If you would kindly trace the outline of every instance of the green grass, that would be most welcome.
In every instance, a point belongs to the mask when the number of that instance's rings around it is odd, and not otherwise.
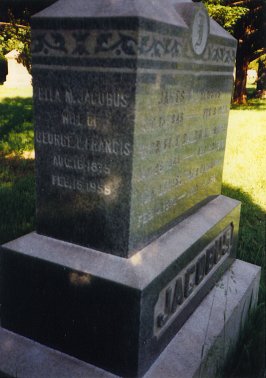
[[[32,87],[26,86],[28,87],[18,88],[9,88],[5,87],[2,85],[0,85],[0,102],[5,98],[17,98],[15,97],[22,98],[32,98],[32,91],[33,93]]]
[[[266,138],[265,120],[266,116],[266,101],[250,98],[248,106],[233,107],[230,113],[223,177],[223,194],[239,200],[242,204],[237,257],[242,260],[258,265],[262,267],[262,275],[259,296],[259,306],[251,312],[248,322],[240,333],[240,337],[236,346],[230,355],[224,371],[221,377],[228,378],[259,378],[264,376],[265,362],[265,308],[266,286],[265,282],[266,274],[265,249],[266,223],[266,156],[265,152]]]
[[[6,88],[0,85],[0,156],[7,155],[7,154],[20,155],[26,150],[33,150],[33,139],[32,116],[32,92],[31,88],[15,89]]]
[[[244,327],[240,333],[240,335],[236,345],[227,358],[227,362],[220,376],[214,378],[264,378],[265,368],[265,307],[261,302],[257,308],[251,311]]]
[[[24,159],[23,154],[26,150],[33,150],[32,102],[32,88],[11,89],[0,86],[0,244],[18,237],[30,231],[34,228],[35,216],[35,194],[34,171],[34,161],[31,159]]]
[[[264,350],[263,343],[265,333],[264,328],[265,310],[265,273],[266,269],[264,253],[265,239],[266,189],[266,156],[265,152],[266,140],[266,129],[264,125],[266,107],[265,102],[250,97],[252,93],[250,90],[248,107],[234,106],[230,113],[225,159],[223,181],[223,194],[241,201],[242,205],[238,250],[237,257],[243,260],[262,266],[262,277],[258,308],[253,311],[245,328],[241,333],[239,341],[235,349],[231,354],[223,374],[223,378],[260,377],[263,373]],[[0,244],[18,237],[34,229],[35,215],[34,161],[23,157],[23,151],[33,149],[32,109],[31,89],[15,90],[9,89],[7,90],[0,86]]]
[[[224,166],[223,181],[231,186],[239,188],[245,193],[249,194],[254,202],[266,211],[266,177],[265,173],[266,169],[266,156],[265,152],[266,140],[266,134],[265,119],[266,111],[262,112],[255,110],[243,111],[235,110],[231,110],[230,115]]]
[[[22,166],[16,162],[11,162],[13,167],[9,168],[10,176],[10,180],[0,183],[0,242],[1,244],[16,238],[30,231],[34,228],[35,214],[35,202],[34,179],[32,165],[31,161],[29,165],[23,162]],[[14,169],[19,173],[19,177],[14,177]],[[26,172],[25,177],[21,175],[22,171],[26,168]],[[0,167],[1,171],[3,170],[3,166]],[[0,164],[2,163],[0,159]]]
[[[265,241],[266,186],[266,156],[265,152],[266,140],[266,134],[265,121],[266,111],[251,110],[247,111],[231,110],[229,120],[225,157],[223,177],[224,189],[224,194],[234,198],[238,199],[242,202],[240,239],[238,251],[238,256],[244,260],[265,267],[264,253]],[[259,109],[261,101],[255,100]]]

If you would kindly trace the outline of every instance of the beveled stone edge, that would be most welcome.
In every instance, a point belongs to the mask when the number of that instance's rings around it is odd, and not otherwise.
[[[78,16],[73,16],[73,12],[68,15],[58,16],[53,10],[53,8],[57,8],[61,9],[61,7],[58,7],[56,3],[54,3],[41,11],[32,16],[31,21],[33,27],[40,28],[47,27],[47,22],[53,23],[61,20],[69,20],[66,22],[76,22],[80,20],[84,27],[85,25],[85,19],[98,23],[105,22],[112,24],[113,22],[118,23],[117,22],[125,23],[125,19],[130,20],[131,23],[138,21],[136,25],[140,22],[140,23],[151,22],[157,23],[159,25],[165,25],[174,30],[174,28],[183,28],[188,31],[189,28],[186,21],[184,19],[181,14],[174,10],[174,5],[176,5],[172,2],[168,5],[173,9],[174,15],[170,21],[168,17],[164,22],[160,17],[160,19],[149,17],[145,17],[148,15],[138,14],[137,10],[135,14],[122,15],[120,14],[112,14],[111,16],[107,15],[96,16],[91,14],[85,18],[83,14]],[[234,46],[238,45],[237,44],[237,40],[228,32],[224,29],[215,21],[209,16],[210,22],[210,35],[223,38],[234,41]],[[195,3],[191,2],[190,4],[195,7]]]
[[[54,264],[62,265],[74,270],[79,271],[137,289],[141,290],[144,288],[198,240],[201,238],[231,212],[238,207],[240,208],[240,202],[236,200],[220,195],[208,203],[193,214],[162,235],[157,239],[136,253],[131,258],[127,259],[52,238],[40,235],[35,232],[30,233],[15,240],[4,244],[2,248],[26,255],[35,258],[41,259]]]
[[[92,4],[94,3],[98,4],[99,0],[91,0],[92,5],[88,6],[87,0],[77,0],[80,4],[80,9],[76,6],[73,7],[72,0],[59,0],[34,15],[31,19],[64,18],[83,19],[87,18],[94,19],[135,18],[146,18],[149,20],[161,22],[171,25],[179,25],[185,28],[186,24],[181,16],[176,12],[174,12],[174,7],[171,1],[165,0],[164,7],[160,2],[150,4],[150,9],[143,9],[140,5],[141,1],[131,0],[131,7],[127,7],[128,2],[124,2],[122,6],[114,3],[111,7],[104,8],[104,1],[102,0],[102,7],[96,7]],[[83,9],[88,13],[84,14]],[[169,6],[169,10],[165,7]],[[193,2],[191,2],[192,6]]]

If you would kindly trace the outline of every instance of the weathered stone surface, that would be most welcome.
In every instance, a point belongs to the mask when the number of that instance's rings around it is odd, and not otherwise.
[[[260,276],[260,268],[236,259],[231,269],[223,275],[221,280],[206,297],[149,370],[144,377],[149,378],[174,378],[178,377],[187,378],[197,378],[201,377],[212,378],[216,376],[225,361],[228,352],[236,341],[240,330],[248,316],[248,308],[256,305]],[[6,330],[0,327],[0,372],[19,378],[56,378],[60,377],[69,378],[75,377],[80,378],[111,378],[118,377],[96,367],[54,350]]]
[[[114,256],[33,233],[4,245],[1,251],[1,274],[3,285],[1,320],[4,327],[59,350],[121,375],[126,376],[143,375],[160,353],[165,347],[234,259],[237,240],[240,205],[237,201],[220,196],[207,204],[129,259],[124,259]]]
[[[58,2],[33,18],[33,67],[36,135],[35,140],[37,168],[37,232],[127,258],[176,223],[195,206],[220,193],[223,161],[236,43],[234,39],[214,22],[210,21],[202,4],[188,3],[184,4],[138,1],[89,1],[79,0]]]

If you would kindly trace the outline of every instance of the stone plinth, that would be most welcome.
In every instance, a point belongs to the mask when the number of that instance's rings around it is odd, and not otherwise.
[[[237,201],[221,196],[213,200],[129,259],[125,259],[50,238],[33,233],[4,245],[1,251],[1,274],[3,285],[3,294],[1,314],[2,325],[6,328],[120,375],[127,376],[142,376],[174,336],[197,306],[234,259],[237,240],[240,207]]]
[[[143,378],[175,378],[179,377],[186,378],[211,378],[215,377],[223,365],[228,354],[237,340],[238,335],[248,316],[248,309],[256,306],[260,277],[260,267],[237,260],[202,302]],[[0,372],[19,378],[57,378],[61,377],[68,378],[116,378],[117,376],[69,356],[61,353],[6,330],[0,327]]]

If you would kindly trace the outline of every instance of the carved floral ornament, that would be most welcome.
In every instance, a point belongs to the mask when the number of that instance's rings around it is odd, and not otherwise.
[[[204,50],[201,60],[227,64],[232,64],[235,59],[235,55],[234,48],[209,43],[207,47],[206,28],[204,25],[204,19],[199,16],[195,21],[194,32],[192,35],[192,45],[184,38],[169,36],[164,36],[148,32],[138,38],[135,32],[129,31],[108,31],[106,32],[77,30],[73,31],[33,31],[33,37],[32,52],[34,56],[50,56],[98,58],[104,57],[113,58],[125,57],[130,58],[138,57],[147,59],[166,60],[176,58],[191,58],[194,54],[200,56]],[[197,38],[193,36],[199,28],[202,32],[198,34]]]

